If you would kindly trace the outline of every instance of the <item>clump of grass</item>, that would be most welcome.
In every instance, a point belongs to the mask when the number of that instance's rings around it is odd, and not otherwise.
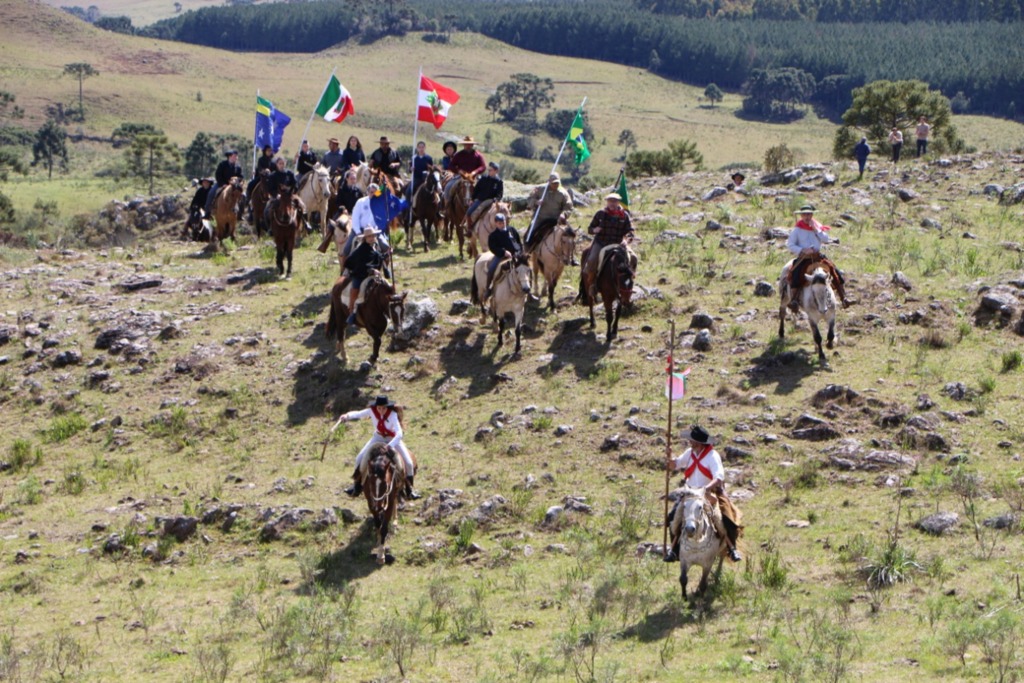
[[[982,394],[989,394],[993,392],[997,386],[997,382],[994,376],[987,375],[979,378],[979,389]]]
[[[84,474],[80,468],[73,466],[65,469],[62,480],[59,487],[61,491],[69,495],[76,496],[83,492],[87,483]]]
[[[821,462],[814,458],[808,458],[793,468],[793,475],[789,480],[788,487],[794,489],[813,489],[818,487],[822,482],[822,477],[820,473],[821,466]]]
[[[759,559],[755,581],[761,588],[776,589],[785,588],[788,584],[788,569],[782,560],[781,554],[772,541],[766,545],[764,552]]]
[[[902,544],[894,534],[881,549],[876,549],[872,552],[868,562],[863,565],[861,570],[869,587],[874,588],[890,587],[898,583],[909,581],[912,573],[924,571],[922,566],[916,561],[916,553]]]
[[[24,505],[34,505],[40,503],[43,497],[41,484],[33,474],[19,484],[18,488],[19,494],[19,502]]]
[[[531,422],[533,430],[539,432],[545,432],[553,425],[553,417],[544,413],[533,418]]]
[[[42,450],[40,446],[33,447],[32,443],[25,439],[18,438],[13,441],[10,448],[10,464],[13,472],[19,472],[24,469],[27,470],[42,463],[43,455]]]
[[[619,382],[624,368],[623,363],[616,361],[601,361],[597,366],[591,377],[596,380],[599,385],[606,387],[611,387]]]
[[[47,440],[54,443],[60,443],[72,437],[87,427],[87,423],[84,417],[77,413],[72,413],[58,416],[54,418],[44,433]]]
[[[1021,366],[1024,361],[1024,357],[1020,350],[1015,349],[1003,353],[1001,357],[1001,373],[1007,373],[1017,369]]]
[[[951,347],[952,343],[941,330],[935,329],[929,329],[924,333],[919,342],[921,346],[934,349],[943,349]]]
[[[472,545],[473,539],[476,529],[476,523],[471,518],[465,518],[460,522],[457,535],[455,541],[455,548],[457,552],[464,552]]]

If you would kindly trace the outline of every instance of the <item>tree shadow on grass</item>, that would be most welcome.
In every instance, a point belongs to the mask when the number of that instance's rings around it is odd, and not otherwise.
[[[785,340],[774,338],[767,346],[762,354],[752,360],[753,365],[745,373],[752,388],[775,384],[774,393],[778,395],[788,395],[801,386],[804,380],[815,375],[819,370],[823,370],[814,356],[805,348],[789,351],[783,350],[786,344]]]

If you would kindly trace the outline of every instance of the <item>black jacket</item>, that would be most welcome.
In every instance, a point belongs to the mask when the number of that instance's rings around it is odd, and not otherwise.
[[[225,158],[218,166],[215,172],[215,181],[218,186],[227,185],[233,177],[243,177],[243,171],[239,164],[233,164]]]
[[[361,281],[368,277],[371,269],[381,270],[383,263],[383,257],[374,245],[364,242],[358,248],[354,249],[345,261],[345,267],[349,272],[352,278]]]
[[[268,190],[272,197],[278,195],[282,188],[289,187],[294,191],[297,186],[297,182],[294,173],[289,170],[280,171],[276,169],[268,178]]]
[[[300,175],[309,172],[317,162],[317,155],[311,150],[307,152],[299,152],[298,159],[297,170]]]
[[[347,212],[351,215],[355,202],[359,199],[365,196],[361,189],[357,186],[349,186],[343,184],[338,191],[338,203],[345,208]]]
[[[478,179],[474,188],[472,198],[478,201],[484,201],[490,199],[497,201],[503,197],[503,182],[500,177],[493,177],[485,175]]]
[[[342,164],[339,170],[343,172],[350,168],[353,165],[357,166],[366,161],[365,155],[362,149],[353,149],[346,146],[342,153]]]
[[[197,189],[190,206],[190,212],[200,209],[205,208],[208,196],[212,188],[201,186]]]
[[[386,155],[382,149],[376,149],[371,156],[371,166],[382,171],[391,176],[398,176],[400,173],[401,161],[397,151],[393,149],[389,149]],[[399,164],[393,168],[390,166],[396,162]]]
[[[496,259],[501,259],[508,255],[521,253],[523,248],[520,236],[516,229],[509,226],[506,230],[497,229],[492,232],[488,239],[488,248]]]
[[[270,156],[260,155],[257,160],[255,176],[259,176],[264,171],[273,172],[276,168],[274,161],[274,157]]]

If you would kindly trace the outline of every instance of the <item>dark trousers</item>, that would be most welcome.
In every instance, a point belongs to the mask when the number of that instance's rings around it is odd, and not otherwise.
[[[917,157],[919,158],[923,155],[927,153],[928,139],[917,139]]]
[[[857,159],[859,170],[860,175],[862,176],[864,172],[866,164],[866,158],[862,159]]]
[[[894,163],[899,161],[900,157],[901,150],[904,143],[895,143],[892,147],[892,160]]]

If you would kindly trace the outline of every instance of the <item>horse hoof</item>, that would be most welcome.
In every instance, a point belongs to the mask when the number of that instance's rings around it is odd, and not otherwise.
[[[396,557],[389,552],[387,552],[384,557],[384,561],[386,565],[390,565],[394,564]]]

